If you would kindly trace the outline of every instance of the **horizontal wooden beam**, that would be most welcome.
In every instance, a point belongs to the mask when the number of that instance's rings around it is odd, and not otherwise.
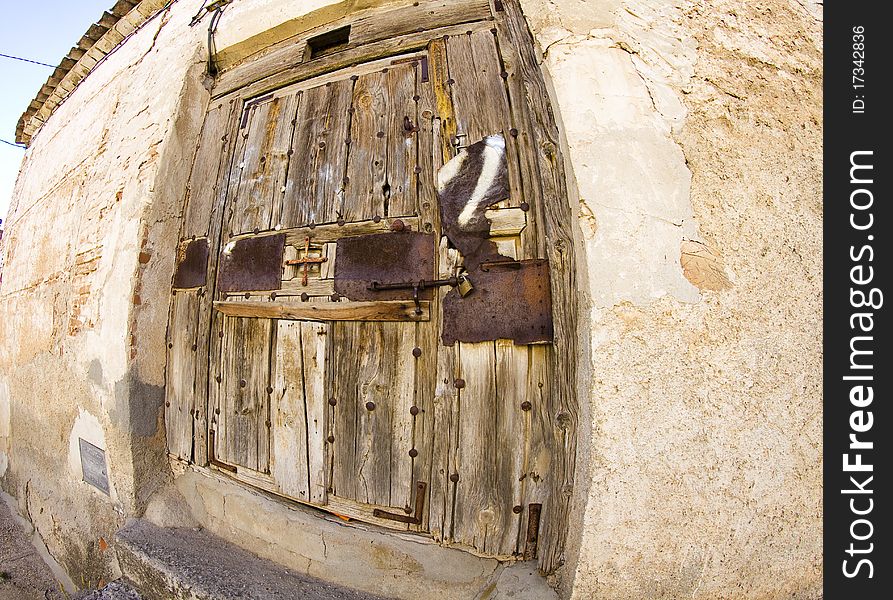
[[[428,321],[430,317],[430,304],[427,300],[420,302],[421,315],[417,315],[415,304],[411,301],[349,302],[312,302],[288,304],[273,302],[243,301],[214,301],[214,309],[226,315],[238,317],[324,321]]]

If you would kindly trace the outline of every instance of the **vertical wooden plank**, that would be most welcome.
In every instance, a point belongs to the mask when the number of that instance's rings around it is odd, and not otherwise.
[[[217,183],[220,170],[226,171],[228,166],[221,155],[222,141],[227,130],[231,105],[225,101],[217,101],[213,102],[206,115],[188,184],[181,239],[192,237],[206,237],[209,232],[212,208],[217,198]]]
[[[349,111],[352,102],[353,81],[348,78],[299,92],[302,98],[295,120],[295,131],[289,167],[289,176],[278,223],[285,228],[336,221],[344,189],[344,173],[347,157],[351,118]]]
[[[547,361],[545,379],[549,388],[548,416],[555,421],[551,429],[551,475],[548,479],[550,506],[544,504],[539,542],[538,559],[541,570],[548,573],[558,567],[563,550],[574,479],[578,410],[576,395],[576,374],[577,284],[574,268],[574,243],[570,224],[572,220],[566,192],[564,166],[559,151],[559,134],[549,102],[549,96],[538,64],[533,40],[517,0],[504,0],[504,24],[510,43],[518,50],[520,70],[533,127],[533,145],[544,199],[534,207],[534,218],[541,230],[537,236],[544,244],[540,249],[550,261],[555,339],[542,358]]]
[[[551,347],[544,345],[530,345],[529,350],[529,367],[526,373],[527,377],[525,398],[530,404],[530,410],[523,415],[524,441],[522,473],[522,499],[521,530],[518,551],[523,551],[525,534],[527,529],[528,505],[533,503],[542,505],[542,516],[546,517],[553,512],[551,498],[552,480],[554,476],[553,459],[555,432],[550,384],[551,362]]]
[[[297,98],[293,95],[270,100],[250,106],[247,128],[246,149],[239,167],[243,172],[234,198],[233,233],[241,233],[270,229],[271,217],[274,200],[280,198],[279,188],[284,185],[293,128],[292,115],[296,108]]]
[[[388,142],[387,151],[386,201],[387,205],[386,215],[395,217],[413,215],[417,214],[417,192],[415,184],[416,179],[418,123],[416,100],[416,65],[412,64],[392,66],[387,72],[386,85],[388,102],[387,125],[385,131]]]
[[[514,135],[517,131],[512,125],[507,96],[502,76],[502,68],[494,37],[490,31],[483,30],[460,36],[450,37],[447,41],[452,96],[455,107],[458,133],[465,136],[458,138],[462,146],[473,144],[489,135],[501,133],[505,139],[509,172],[510,196],[502,204],[506,206],[519,206],[523,198],[518,169],[518,148]]]
[[[392,362],[395,366],[390,393],[391,426],[390,437],[390,493],[389,506],[398,507],[412,510],[415,486],[413,466],[413,458],[410,453],[414,446],[413,433],[414,417],[410,410],[415,404],[416,386],[416,360],[412,353],[416,343],[416,323],[388,323],[395,331],[395,345],[391,348],[387,348],[383,360]]]
[[[198,307],[198,296],[195,290],[175,292],[172,297],[171,315],[169,323],[166,383],[166,401],[165,420],[168,448],[168,452],[184,460],[192,460],[193,424],[193,415],[196,385],[196,377],[195,359]]]
[[[336,322],[333,326],[334,331],[335,379],[338,401],[335,424],[334,469],[334,494],[369,504],[390,505],[390,458],[391,408],[389,398],[390,375],[387,361],[382,359],[396,343],[395,330],[379,323],[350,322]]]
[[[206,148],[218,158],[219,167],[213,188],[214,194],[209,219],[209,259],[207,285],[198,291],[200,299],[198,321],[196,361],[196,389],[193,457],[196,464],[203,466],[207,464],[208,454],[208,431],[214,417],[213,412],[217,404],[212,405],[210,391],[218,385],[214,378],[219,370],[219,337],[213,329],[215,325],[213,305],[218,254],[232,165],[237,139],[238,110],[236,101],[231,100],[223,106],[227,113],[225,134],[221,138],[219,145]]]
[[[267,319],[227,317],[223,325],[224,333],[221,358],[221,416],[217,458],[224,462],[262,472],[269,472],[269,383],[272,321]]]
[[[495,346],[493,342],[471,344],[462,344],[459,351],[460,365],[460,377],[465,383],[459,390],[459,433],[456,471],[459,476],[456,489],[455,509],[453,527],[454,541],[474,548],[489,555],[497,550],[496,542],[503,537],[499,527],[506,520],[503,513],[506,509],[497,498],[497,437],[494,433],[497,429],[498,417],[496,380],[495,375]]]
[[[347,165],[344,198],[339,212],[346,221],[366,220],[378,216],[382,217],[387,215],[385,188],[387,180],[387,126],[388,122],[387,73],[375,72],[359,76],[354,86],[350,138],[351,144]]]
[[[297,321],[279,320],[276,329],[276,346],[271,403],[272,426],[271,435],[271,473],[282,493],[299,500],[306,501],[310,500],[309,487],[308,426],[306,406],[301,323]]]
[[[524,202],[529,207],[539,207],[542,202],[542,189],[537,166],[533,126],[526,100],[521,62],[518,50],[511,42],[512,36],[504,19],[498,19],[496,40],[497,48],[502,65],[512,127],[517,134],[507,137],[507,160],[513,161],[509,168],[513,205],[519,206]],[[545,240],[541,238],[543,232],[537,219],[531,217],[520,236],[521,254],[519,258],[526,259],[543,257],[545,250]]]
[[[523,474],[526,443],[527,424],[525,416],[529,409],[527,405],[528,366],[529,356],[528,347],[514,344],[512,340],[496,340],[496,404],[497,416],[496,425],[498,433],[496,456],[497,462],[496,494],[503,509],[497,513],[502,521],[497,524],[493,538],[493,551],[500,556],[516,554],[520,531],[521,516],[523,512]]]
[[[300,322],[305,406],[306,413],[309,490],[309,500],[316,504],[325,504],[327,496],[326,444],[325,439],[327,427],[326,410],[328,403],[326,396],[326,358],[328,350],[328,342],[331,323]]]
[[[410,528],[421,531],[430,531],[432,514],[437,523],[434,534],[437,539],[443,539],[443,522],[448,476],[445,463],[434,469],[436,437],[441,444],[449,439],[449,420],[445,413],[444,398],[437,400],[438,384],[438,358],[440,354],[441,300],[447,289],[440,289],[432,295],[431,320],[416,324],[416,345],[420,351],[415,366],[415,404],[417,412],[413,420],[413,446],[418,453],[412,464],[413,472],[412,481],[426,481],[428,493],[421,524]],[[436,170],[444,163],[440,143],[440,120],[437,116],[437,104],[429,74],[428,81],[422,81],[421,65],[416,66],[416,91],[417,97],[415,120],[419,128],[416,143],[418,171],[416,180],[419,216],[422,230],[435,233],[439,240],[441,231],[435,184]],[[439,274],[450,270],[445,246],[439,253]],[[441,447],[437,454],[439,461],[447,456],[445,447]],[[452,348],[446,350],[452,356]]]

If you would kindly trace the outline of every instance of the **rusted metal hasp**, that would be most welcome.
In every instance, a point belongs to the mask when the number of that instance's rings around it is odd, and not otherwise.
[[[341,238],[337,242],[335,257],[334,286],[336,292],[354,301],[414,300],[412,287],[393,287],[385,289],[373,289],[372,282],[409,282],[434,279],[435,263],[435,235],[419,232],[402,231],[392,233],[374,234]],[[431,299],[431,290],[420,290],[418,298]]]
[[[482,265],[477,272],[468,276],[475,287],[471,293],[462,298],[458,289],[451,290],[444,298],[442,342],[450,347],[456,342],[479,342],[500,339],[511,339],[517,344],[553,342],[554,333],[553,329],[550,272],[548,261],[544,259],[518,261],[500,261]]]

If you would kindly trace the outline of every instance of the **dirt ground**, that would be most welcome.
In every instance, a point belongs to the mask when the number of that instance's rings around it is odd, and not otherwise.
[[[31,534],[27,531],[0,496],[0,600],[63,600],[69,597],[64,591],[38,553],[36,548],[31,544]]]

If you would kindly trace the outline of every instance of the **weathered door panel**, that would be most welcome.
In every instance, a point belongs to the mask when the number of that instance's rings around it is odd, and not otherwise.
[[[226,114],[215,208],[209,228],[189,227],[210,240],[209,286],[214,285],[217,258],[235,239],[280,235],[285,237],[279,288],[198,293],[199,323],[195,332],[199,357],[210,332],[207,368],[212,422],[195,420],[195,460],[201,464],[206,427],[213,433],[212,464],[266,489],[355,518],[399,529],[425,532],[437,540],[487,556],[538,556],[544,569],[553,570],[561,554],[573,473],[575,419],[573,355],[574,308],[570,228],[555,128],[526,27],[514,1],[507,1],[491,27],[469,26],[467,34],[438,37],[423,52],[331,73],[251,99],[234,94],[231,112],[222,104],[210,111],[201,142],[213,147]],[[520,259],[548,258],[555,320],[554,344],[518,345],[507,339],[445,346],[441,341],[445,287],[426,292],[423,315],[387,300],[336,293],[338,239],[400,229],[432,234],[438,263],[432,278],[447,278],[462,272],[464,259],[442,236],[436,181],[439,168],[464,148],[494,133],[505,138],[509,192],[485,213],[498,256]],[[169,349],[169,397],[183,405],[188,378],[176,373],[191,370],[200,389],[201,367],[189,364],[188,352]],[[168,407],[171,453],[187,459],[186,424]],[[192,311],[186,297],[172,309],[171,324]],[[213,170],[199,150],[194,174]],[[190,223],[206,213],[197,206],[189,218]],[[194,415],[201,403],[196,391]]]
[[[196,353],[198,310],[199,298],[195,290],[175,292],[172,301],[168,339],[167,374],[165,422],[169,453],[182,459],[191,460],[193,444],[193,421],[195,394],[196,386],[205,384],[196,380]]]
[[[276,321],[265,319],[234,317],[223,317],[220,353],[217,363],[219,382],[211,386],[213,401],[219,411],[217,418],[215,458],[224,463],[262,473],[270,473],[270,398],[272,389],[270,385],[270,365],[274,339],[272,335]]]

